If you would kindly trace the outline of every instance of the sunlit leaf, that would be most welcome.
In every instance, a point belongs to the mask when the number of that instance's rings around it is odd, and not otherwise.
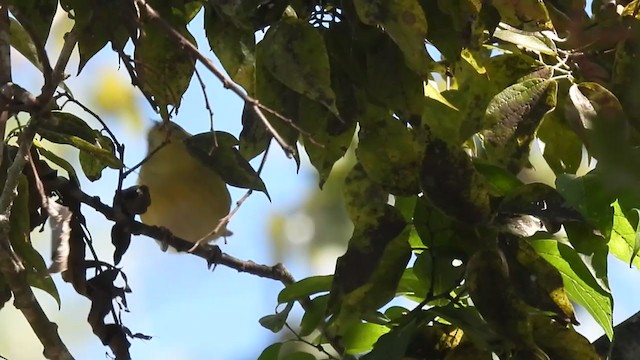
[[[333,279],[333,275],[328,275],[324,276],[315,276],[303,279],[287,286],[278,294],[278,303],[287,303],[291,301],[296,300],[321,292],[326,292],[330,290]]]
[[[381,325],[369,323],[356,323],[348,328],[345,332],[342,338],[343,344],[344,342],[346,352],[350,354],[358,354],[366,352],[372,349],[373,345],[377,342],[379,338],[390,331],[388,327]]]
[[[275,333],[279,332],[284,326],[286,322],[290,312],[293,307],[294,302],[289,302],[283,310],[272,315],[268,315],[263,317],[259,320],[260,325],[267,329],[268,329]]]

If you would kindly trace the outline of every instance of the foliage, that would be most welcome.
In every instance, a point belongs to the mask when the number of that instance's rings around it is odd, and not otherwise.
[[[299,301],[305,310],[296,340],[312,345],[326,357],[360,356],[365,359],[437,358],[452,359],[531,358],[540,359],[598,359],[594,347],[573,328],[578,324],[572,302],[582,305],[612,339],[613,297],[606,278],[608,253],[638,268],[640,179],[640,111],[636,97],[638,85],[639,1],[621,2],[617,12],[602,4],[587,14],[584,1],[431,0],[325,1],[148,1],[165,23],[142,11],[145,1],[94,2],[59,0],[75,23],[80,57],[79,77],[86,63],[109,42],[152,107],[167,121],[176,112],[194,72],[195,55],[185,49],[196,42],[186,26],[202,11],[208,43],[232,80],[246,91],[240,138],[222,132],[199,134],[185,141],[190,149],[216,171],[225,173],[227,184],[267,192],[267,186],[247,161],[266,151],[272,138],[291,146],[300,140],[318,174],[321,188],[356,136],[356,164],[345,179],[344,200],[355,230],[332,275],[311,277],[285,286],[277,300],[284,309],[259,321],[275,333],[285,326],[294,301]],[[112,267],[91,279],[86,278],[84,218],[72,193],[78,186],[75,172],[65,160],[43,147],[32,151],[68,170],[67,188],[45,181],[45,194],[57,193],[57,201],[70,209],[72,249],[64,278],[95,303],[89,318],[97,335],[119,356],[128,348],[129,331],[116,320],[114,325],[103,323],[113,298],[123,297],[128,289],[112,285],[119,272]],[[78,148],[82,173],[94,182],[106,168],[122,169],[122,150],[117,140],[89,127],[81,118],[66,112],[60,95],[37,131],[40,138]],[[61,301],[43,271],[42,258],[30,246],[27,230],[41,224],[33,216],[44,212],[41,204],[32,201],[34,173],[24,173],[11,216],[11,242],[29,266],[29,285],[42,288]],[[39,1],[8,1],[12,5],[11,40],[14,47],[47,75],[38,51],[48,36],[55,0]],[[133,230],[127,227],[138,212],[118,193],[113,237],[117,260],[124,254]],[[553,187],[521,180],[517,175],[530,168],[530,150],[536,139],[544,144],[542,155],[556,176]],[[267,347],[259,359],[312,359],[311,352],[289,352],[281,342]],[[394,297],[416,301],[412,309],[394,306]],[[134,45],[133,59],[123,52],[129,39]],[[183,42],[177,44],[163,25],[169,25]],[[437,50],[442,58],[435,61],[426,48]],[[39,175],[52,170],[41,161]],[[9,288],[0,276],[0,295]],[[581,166],[584,150],[591,166]],[[256,44],[256,32],[265,33]]]

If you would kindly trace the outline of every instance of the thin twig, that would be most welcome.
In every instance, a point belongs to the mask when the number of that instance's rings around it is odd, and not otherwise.
[[[215,66],[213,62],[198,50],[197,47],[176,30],[168,23],[144,0],[134,0],[143,15],[147,17],[161,27],[169,37],[179,45],[183,49],[187,50],[219,79],[225,88],[229,89],[245,101],[251,103],[253,107],[271,134],[276,140],[287,155],[292,155],[296,153],[296,149],[287,143],[268,121],[260,109],[258,100],[251,97],[245,93],[242,87],[232,81],[219,69]]]
[[[210,124],[210,130],[214,135],[214,142],[215,146],[218,146],[217,140],[216,136],[215,136],[213,120],[214,116],[212,108],[210,104],[206,90],[206,86],[197,68],[198,67],[194,67],[194,71],[201,88],[203,95],[205,103],[206,110],[207,110],[209,114]]]
[[[148,155],[137,164],[123,173],[123,178],[125,178],[133,172],[139,168],[145,163],[151,159],[156,153],[171,142],[172,141],[168,138],[167,138],[156,148],[151,151]]]
[[[38,97],[38,102],[43,108],[51,101],[56,89],[65,77],[65,70],[78,40],[77,30],[75,28],[64,35],[64,43],[55,66],[51,75],[49,76],[45,76],[45,83],[43,86],[41,94]]]
[[[303,129],[297,125],[290,119],[286,117],[278,112],[262,104],[262,103],[257,102],[253,104],[257,106],[261,109],[277,117],[285,122],[290,126],[296,130],[303,136],[307,138],[310,142],[324,149],[324,144],[319,143],[313,138],[312,134]]]
[[[338,358],[326,351],[322,345],[323,344],[314,344],[300,336],[286,321],[285,323],[285,327],[295,336],[297,341],[301,342],[309,346],[314,348],[328,357],[328,359],[336,360],[340,359]]]
[[[151,96],[151,95],[146,92],[141,86],[141,84],[133,67],[131,64],[132,60],[129,56],[124,53],[122,49],[114,47],[125,67],[130,77],[132,85],[136,87],[141,91],[143,95],[154,111],[158,112],[158,106]]]

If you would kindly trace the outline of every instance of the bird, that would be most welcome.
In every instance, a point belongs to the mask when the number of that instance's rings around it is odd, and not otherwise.
[[[221,237],[226,237],[232,234],[224,225],[214,232],[220,222],[230,211],[231,199],[227,186],[219,174],[193,156],[183,141],[192,135],[172,121],[163,121],[155,124],[149,129],[147,137],[148,145],[148,153],[140,168],[138,181],[138,185],[148,186],[151,202],[148,208],[140,217],[143,224],[161,227],[169,231],[175,236],[196,244],[212,241]],[[160,242],[164,251],[168,246]]]

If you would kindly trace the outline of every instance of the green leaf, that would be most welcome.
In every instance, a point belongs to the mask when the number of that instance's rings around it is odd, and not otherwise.
[[[325,295],[318,296],[311,300],[310,308],[307,308],[301,320],[300,327],[300,336],[308,336],[322,324],[325,317],[326,310],[329,297],[329,293]]]
[[[279,358],[279,354],[282,347],[283,343],[274,343],[263,350],[258,359],[259,360],[278,360]]]
[[[442,99],[437,99],[431,96],[424,99],[424,105],[421,117],[423,126],[433,133],[435,136],[452,144],[458,144],[465,140],[460,137],[460,128],[463,122],[464,113],[463,112],[466,107],[467,97],[465,93],[458,91],[444,91],[439,94]]]
[[[557,190],[568,203],[582,214],[592,225],[596,227],[608,238],[611,228],[611,222],[612,210],[610,204],[614,202],[615,198],[606,188],[602,178],[597,172],[592,172],[580,177],[567,174],[559,175],[556,179],[556,186]]]
[[[260,45],[264,50],[261,60],[272,75],[279,81],[290,89],[324,105],[335,115],[339,116],[336,106],[335,95],[331,87],[329,61],[327,51],[322,36],[308,22],[290,17],[286,17],[270,27]]]
[[[11,12],[32,35],[36,37],[35,41],[42,46],[45,46],[57,7],[57,0],[10,0],[7,5],[12,6]]]
[[[333,280],[333,275],[327,275],[323,276],[315,276],[306,278],[286,286],[278,295],[278,303],[287,303],[296,300],[301,299],[320,292],[327,292],[331,289],[331,285]]]
[[[554,239],[542,239],[540,240],[533,240],[529,242],[535,250],[539,254],[559,270],[563,278],[564,285],[569,297],[584,307],[604,330],[610,340],[613,335],[612,313],[613,309],[613,299],[609,290],[601,287],[575,250],[569,246]]]
[[[553,26],[549,18],[549,14],[543,2],[535,0],[522,0],[518,1],[506,0],[493,0],[492,4],[498,11],[501,17],[501,21],[520,29],[527,31],[553,30]]]
[[[152,96],[160,108],[165,110],[167,106],[179,107],[183,95],[187,89],[193,75],[195,67],[195,58],[175,43],[160,26],[152,22],[146,22],[141,30],[141,34],[137,41],[134,54],[135,66],[141,88]],[[184,26],[174,26],[174,28],[190,42],[195,45],[197,41]]]
[[[204,25],[207,38],[212,50],[220,61],[226,71],[234,81],[242,86],[249,94],[253,94],[254,90],[255,76],[255,37],[252,29],[242,28],[236,25],[233,20],[217,10],[212,6],[208,4],[205,6]]]
[[[427,33],[427,23],[424,12],[418,1],[414,0],[399,0],[388,2],[380,1],[357,0],[353,2],[358,16],[363,23],[370,25],[381,25],[394,42],[396,43],[404,55],[407,65],[415,72],[425,78],[428,76],[431,58],[428,55],[424,43]]]
[[[440,140],[434,138],[427,142],[424,158],[420,175],[422,189],[435,205],[447,214],[461,221],[471,223],[479,223],[484,221],[488,218],[491,211],[490,206],[489,189],[475,169],[468,155],[459,147],[450,145]]]
[[[64,169],[68,174],[70,179],[76,184],[80,184],[80,183],[74,168],[69,162],[50,151],[45,148],[39,141],[35,140],[34,139],[33,144],[38,150],[38,153],[44,157],[48,160]]]
[[[60,307],[61,305],[60,298],[56,286],[48,271],[44,260],[40,254],[32,245],[30,237],[30,233],[31,229],[29,211],[29,187],[27,177],[21,174],[18,185],[18,193],[13,203],[11,210],[10,219],[9,238],[16,253],[23,261],[27,276],[27,281],[30,286],[36,287],[46,292],[54,298]]]
[[[390,330],[388,327],[376,324],[364,322],[366,323],[355,323],[346,330],[342,338],[346,353],[351,354],[360,354],[369,351],[382,335],[387,334]]]
[[[51,111],[52,118],[48,121],[44,122],[38,129],[38,134],[51,142],[70,145],[80,150],[79,156],[81,164],[88,178],[93,181],[100,177],[101,171],[107,167],[117,169],[121,167],[122,163],[115,155],[115,147],[110,139],[87,125],[83,120],[72,114],[58,111]]]
[[[403,359],[407,349],[417,329],[418,321],[414,318],[407,322],[407,323],[394,328],[390,331],[382,335],[375,344],[372,351],[361,358],[364,360],[398,360]]]
[[[387,114],[382,109],[375,107],[368,107],[366,114],[367,121],[361,121],[358,136],[359,141],[356,151],[356,156],[368,175],[386,191],[395,195],[409,196],[418,194],[420,190],[418,172],[416,172],[422,161],[424,150],[424,142],[421,138],[421,134],[408,127],[401,121]],[[385,142],[386,146],[379,146]]]
[[[416,276],[426,285],[423,285],[431,291],[433,295],[438,295],[447,294],[452,291],[461,282],[464,272],[464,267],[461,263],[457,266],[452,265],[454,261],[460,261],[460,259],[452,254],[436,250],[426,250],[417,256],[416,260],[413,266],[413,270]]]
[[[568,328],[546,316],[535,316],[532,321],[534,328],[534,337],[536,342],[549,357],[551,359],[576,360],[600,360],[601,358],[597,353],[593,345],[582,335],[572,328]]]
[[[476,170],[486,181],[490,188],[496,195],[503,196],[510,193],[523,185],[522,181],[513,174],[502,167],[494,165],[479,159],[474,159],[473,163]]]
[[[638,252],[638,242],[640,239],[640,225],[637,226],[637,229],[634,229],[630,222],[623,212],[617,200],[612,204],[613,210],[613,223],[611,231],[611,235],[608,243],[609,251],[610,253],[622,261],[636,266],[636,268],[640,269],[640,259],[636,256]],[[638,213],[637,208],[634,212]]]
[[[576,173],[581,163],[583,144],[579,137],[573,132],[564,119],[563,105],[564,101],[558,98],[558,107],[546,115],[538,129],[537,136],[545,145],[543,154],[544,158],[551,168],[556,174],[569,173]]]
[[[366,216],[357,215],[352,217],[355,228],[346,253],[337,260],[335,274],[328,306],[329,312],[336,315],[334,325],[338,333],[344,331],[346,326],[366,314],[373,312],[392,299],[395,295],[398,284],[411,255],[411,249],[408,242],[409,229],[399,210],[385,203],[370,202],[369,207],[365,208]],[[356,177],[352,171],[347,180],[347,185],[357,187],[358,182],[353,182]],[[360,187],[357,195],[367,196],[368,189]]]
[[[275,333],[279,332],[285,325],[290,312],[293,307],[294,302],[289,302],[286,306],[282,311],[272,315],[268,315],[263,317],[259,320],[260,325],[267,329],[271,330],[274,334]]]
[[[15,49],[34,65],[38,69],[42,71],[43,67],[37,55],[36,46],[26,31],[19,22],[12,18],[10,18],[10,38],[11,46]]]
[[[527,50],[546,55],[553,56],[557,56],[554,43],[545,38],[539,33],[532,33],[528,34],[520,32],[497,28],[494,33],[494,37],[507,42],[514,44]]]
[[[316,360],[316,357],[312,354],[305,352],[300,351],[296,351],[296,352],[289,353],[285,355],[280,358],[282,360]]]
[[[213,133],[209,132],[192,136],[184,141],[187,148],[195,157],[215,171],[227,184],[242,188],[251,189],[264,192],[267,197],[270,198],[264,183],[257,173],[234,146],[239,142],[232,135],[224,132],[219,132]]]
[[[402,54],[391,40],[380,34],[371,41],[372,45],[367,49],[366,58],[366,69],[367,73],[366,92],[373,102],[382,105],[402,118],[418,115],[422,112],[424,100],[424,90],[423,79],[406,65]]]
[[[528,163],[530,145],[534,138],[538,127],[544,116],[556,106],[557,84],[554,80],[534,78],[522,82],[509,87],[494,97],[489,104],[486,111],[486,119],[490,127],[482,132],[484,139],[485,151],[489,160],[504,166],[515,173],[519,172],[522,167]]]

